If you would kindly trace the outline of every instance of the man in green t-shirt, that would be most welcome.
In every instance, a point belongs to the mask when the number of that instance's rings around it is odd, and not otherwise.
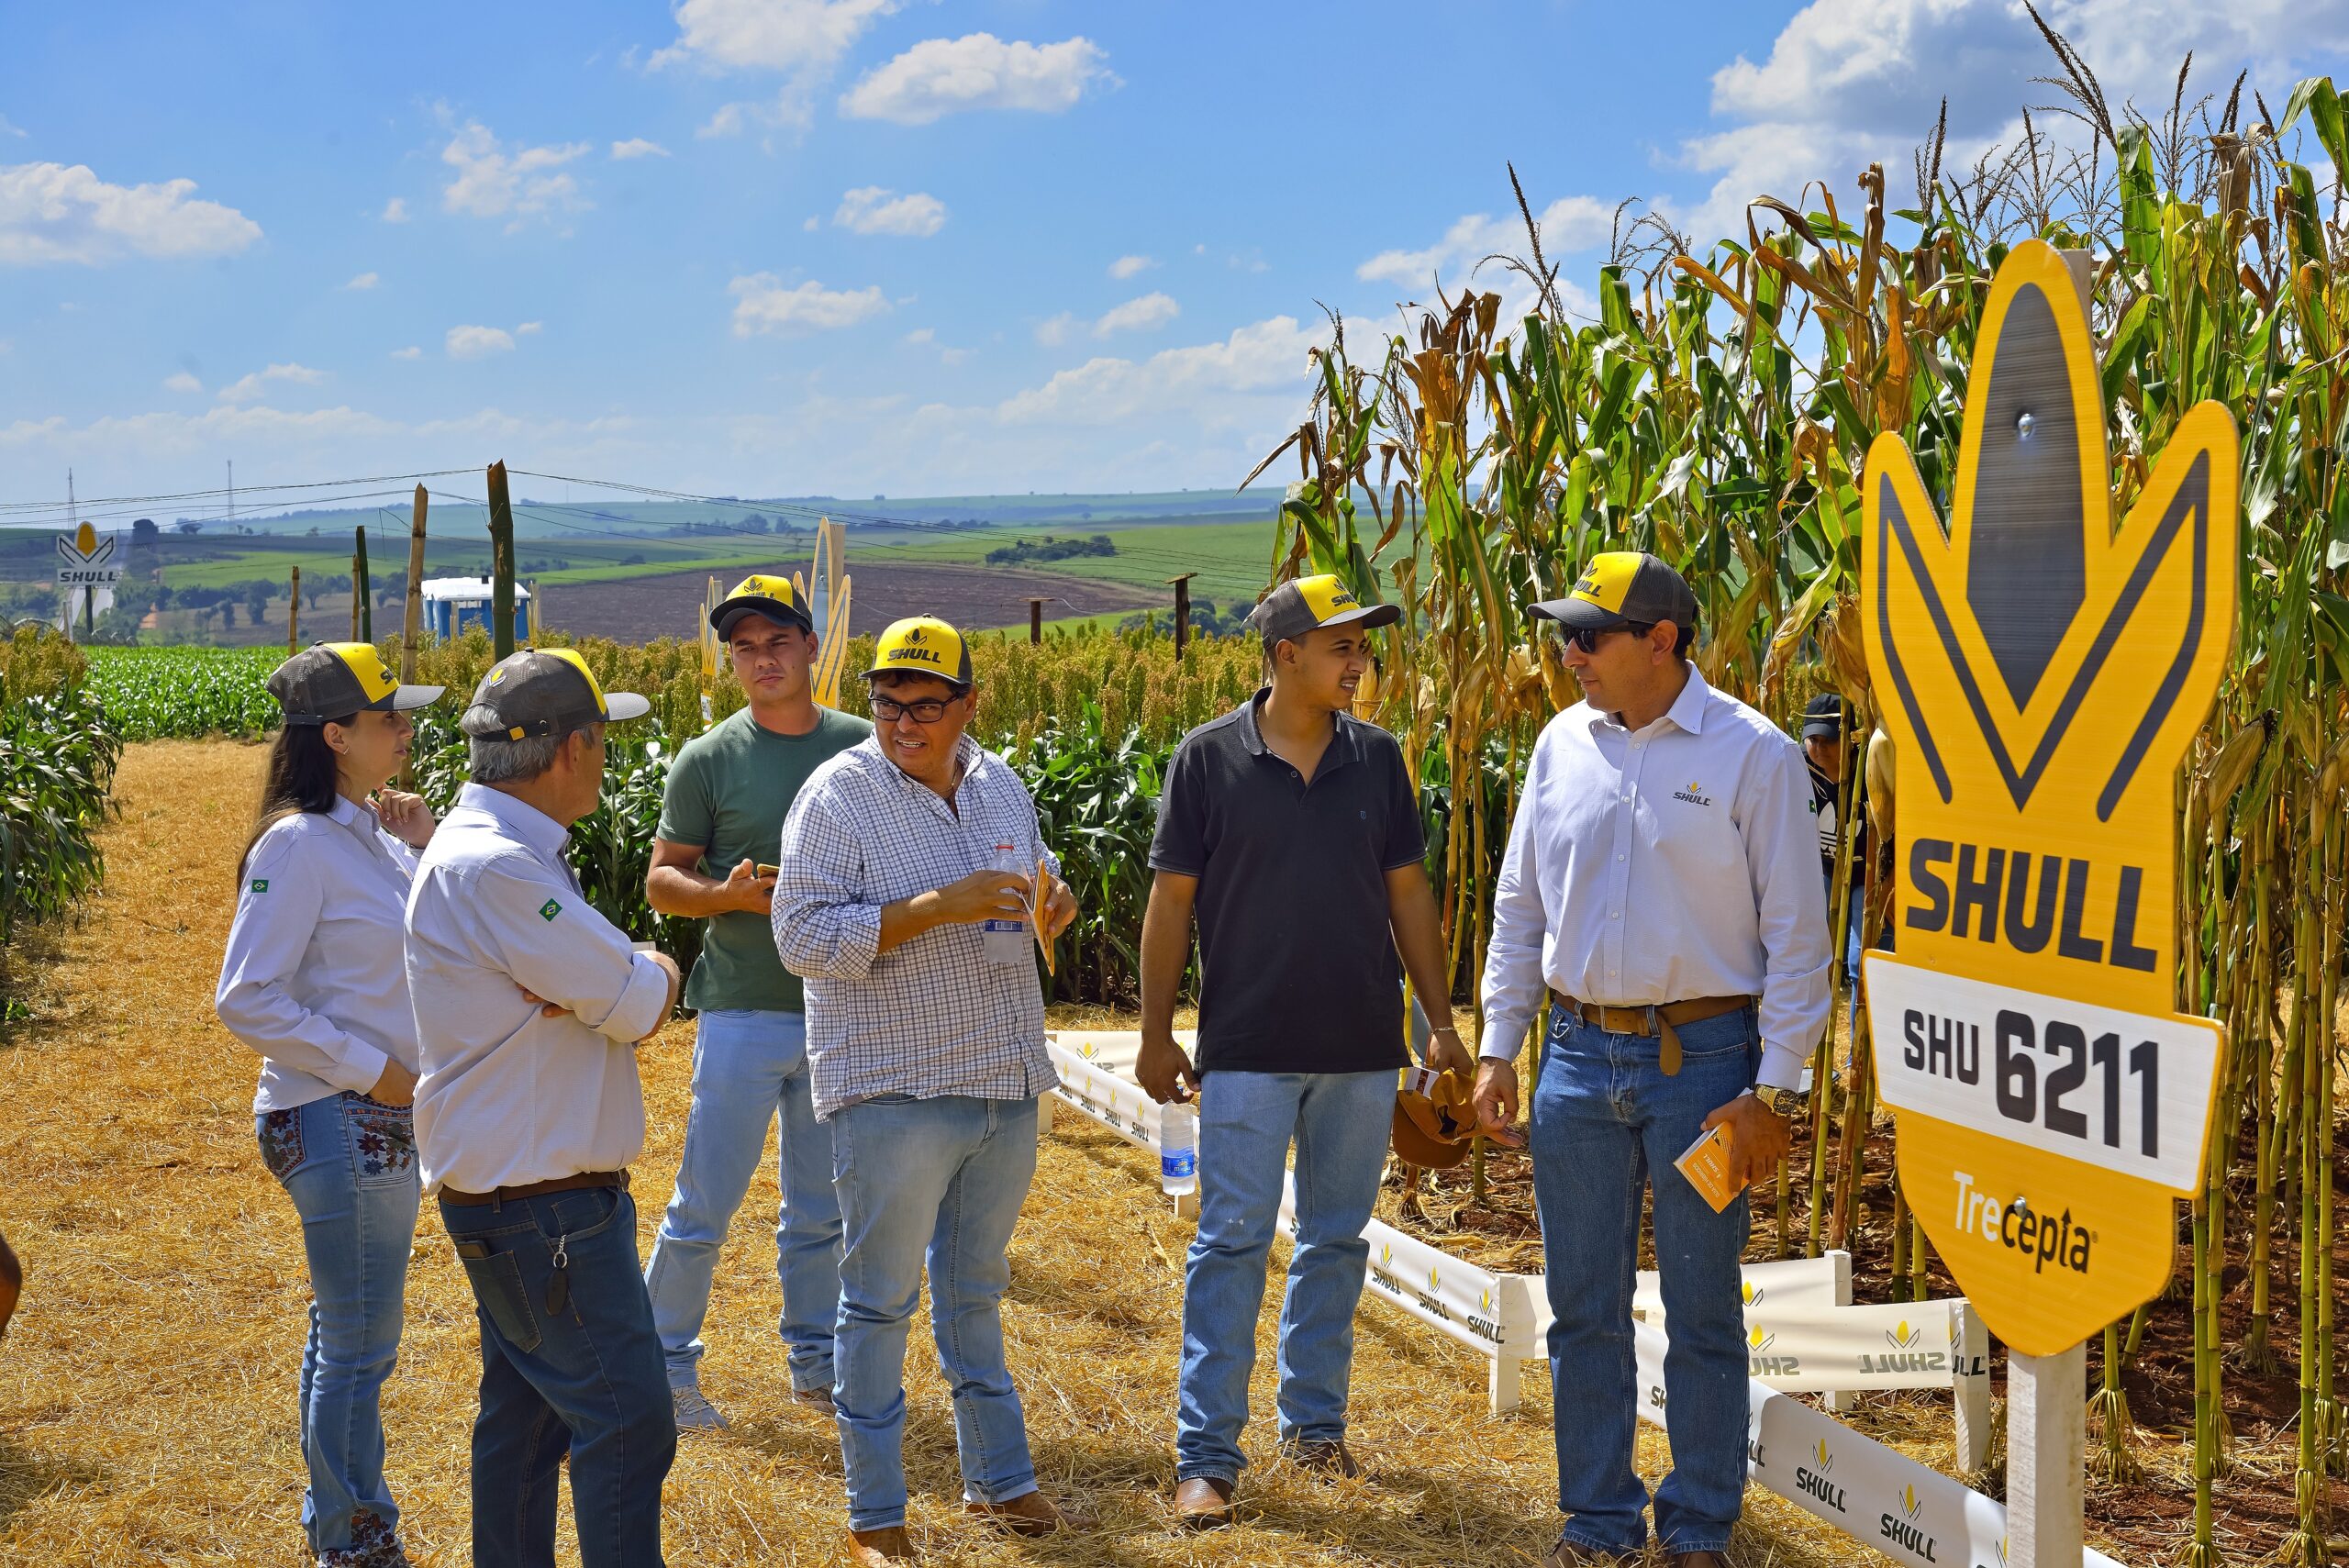
[[[783,822],[800,787],[819,764],[870,735],[869,721],[818,706],[809,675],[819,645],[807,613],[788,579],[757,574],[741,582],[710,613],[749,704],[685,746],[672,767],[646,884],[647,902],[663,915],[707,918],[704,947],[684,995],[698,1014],[689,1119],[677,1180],[645,1276],[680,1429],[723,1428],[727,1421],[698,1390],[701,1337],[718,1252],[763,1153],[768,1128],[781,1118],[776,1268],[784,1301],[779,1323],[796,1396],[830,1402],[841,1239],[829,1134],[815,1120],[807,1058],[802,981],[781,966],[769,921],[774,873],[760,870],[778,854]]]

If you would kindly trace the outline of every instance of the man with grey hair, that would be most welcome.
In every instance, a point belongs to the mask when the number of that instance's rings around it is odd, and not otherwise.
[[[634,1048],[660,1027],[677,1000],[679,970],[664,954],[640,951],[591,905],[562,855],[570,828],[599,805],[607,724],[647,712],[642,695],[604,692],[578,654],[560,649],[517,652],[487,672],[460,723],[469,740],[473,776],[421,859],[407,907],[405,956],[420,1049],[415,1123],[425,1193],[438,1195],[440,1211],[476,1298],[482,1349],[480,1404],[472,1443],[473,1557],[476,1568],[520,1568],[553,1562],[559,1467],[568,1453],[582,1568],[659,1565],[661,1490],[677,1442],[660,1347],[640,1272],[627,1166],[642,1150],[646,1127]]]

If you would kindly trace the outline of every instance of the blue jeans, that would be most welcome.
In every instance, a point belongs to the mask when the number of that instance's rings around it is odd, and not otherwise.
[[[796,1392],[830,1388],[833,1382],[833,1332],[838,1308],[841,1226],[831,1175],[830,1136],[814,1118],[803,1014],[779,1011],[704,1010],[697,1022],[691,1106],[675,1187],[654,1242],[644,1277],[672,1384],[694,1385],[705,1348],[701,1337],[718,1251],[763,1153],[768,1128],[780,1118],[776,1269],[783,1301],[779,1325]]]
[[[1296,1142],[1297,1227],[1277,1339],[1279,1431],[1284,1441],[1328,1441],[1344,1436],[1355,1310],[1365,1278],[1368,1247],[1362,1233],[1370,1220],[1386,1151],[1397,1079],[1392,1071],[1289,1075],[1226,1070],[1208,1074],[1199,1105],[1199,1222],[1186,1259],[1176,1445],[1178,1480],[1208,1476],[1233,1482],[1245,1462],[1238,1444],[1247,1420],[1248,1387],[1255,1359],[1256,1329],[1290,1143]]]
[[[411,1108],[384,1106],[361,1094],[347,1092],[255,1118],[263,1161],[285,1189],[301,1220],[313,1294],[300,1376],[300,1441],[309,1478],[302,1507],[302,1524],[313,1553],[330,1563],[344,1556],[357,1562],[395,1539],[398,1512],[384,1480],[384,1440],[380,1413],[380,1388],[394,1368],[402,1329],[404,1285],[419,1204],[419,1181]]]
[[[1007,1502],[1036,1489],[1021,1406],[1005,1365],[999,1304],[1009,1279],[1007,1248],[1037,1164],[1037,1101],[888,1094],[845,1105],[829,1118],[835,1184],[845,1230],[836,1346],[835,1412],[841,1442],[852,1530],[872,1530],[904,1524],[907,1498],[902,1452],[906,1410],[902,1367],[925,1261],[930,1273],[933,1336],[951,1392],[966,1501]]]
[[[1678,1028],[1684,1059],[1677,1075],[1661,1073],[1658,1038],[1607,1032],[1556,1008],[1531,1105],[1531,1151],[1545,1251],[1559,1496],[1566,1539],[1595,1551],[1633,1554],[1644,1547],[1647,1491],[1633,1468],[1637,1391],[1631,1310],[1642,1187],[1652,1185],[1654,1240],[1670,1339],[1664,1376],[1673,1469],[1653,1495],[1656,1534],[1667,1551],[1725,1551],[1742,1503],[1749,1407],[1740,1267],[1750,1220],[1744,1195],[1718,1215],[1672,1164],[1701,1133],[1703,1118],[1752,1085],[1760,1049],[1752,1008]]]
[[[634,1203],[620,1188],[586,1188],[488,1204],[439,1206],[475,1296],[483,1347],[480,1405],[472,1441],[473,1568],[554,1568],[559,1470],[568,1454],[581,1568],[661,1568],[661,1488],[675,1452],[676,1433],[661,1351],[636,1254]],[[552,1291],[558,1251],[565,1262],[562,1292]]]

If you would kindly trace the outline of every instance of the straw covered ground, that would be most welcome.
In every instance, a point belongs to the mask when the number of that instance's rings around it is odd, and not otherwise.
[[[307,1289],[297,1224],[256,1154],[249,1110],[254,1062],[213,1019],[209,1004],[261,753],[252,744],[156,742],[131,749],[116,788],[121,818],[106,833],[107,883],[78,925],[25,949],[34,1013],[0,1048],[0,1224],[26,1261],[26,1303],[0,1354],[0,1564],[293,1564],[303,1561],[294,1394]],[[1177,1532],[1166,1508],[1184,1228],[1165,1209],[1136,1153],[1071,1115],[1047,1144],[1014,1250],[1007,1331],[1044,1485],[1098,1511],[1097,1533],[1018,1544],[971,1529],[958,1515],[950,1409],[922,1333],[909,1359],[909,1463],[916,1538],[938,1563],[1520,1564],[1538,1557],[1554,1533],[1548,1388],[1529,1375],[1526,1410],[1496,1421],[1485,1415],[1483,1362],[1375,1307],[1361,1318],[1354,1373],[1354,1436],[1372,1470],[1365,1482],[1323,1485],[1276,1462],[1268,1424],[1252,1427],[1242,1527],[1210,1538]],[[704,1386],[735,1418],[731,1432],[686,1441],[665,1494],[668,1552],[674,1563],[834,1562],[843,1518],[839,1456],[829,1417],[793,1402],[774,1333],[771,1161],[723,1256]],[[467,1560],[466,1451],[478,1361],[473,1306],[429,1205],[413,1253],[402,1361],[385,1393],[390,1472],[415,1560],[449,1568]],[[652,1138],[636,1173],[644,1247],[674,1175],[686,1106],[690,1026],[673,1024],[643,1055]],[[1797,1566],[1874,1558],[1796,1509],[1751,1492],[1740,1560]],[[1866,1424],[1929,1462],[1947,1462],[1946,1400],[1878,1404]],[[1270,1415],[1272,1308],[1268,1296],[1255,1406]],[[1663,1440],[1643,1428],[1640,1461],[1652,1479],[1664,1467]]]

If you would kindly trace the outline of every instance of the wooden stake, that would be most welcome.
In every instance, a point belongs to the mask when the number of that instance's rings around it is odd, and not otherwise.
[[[373,639],[372,625],[372,588],[369,573],[365,529],[363,525],[354,528],[354,550],[352,562],[352,640],[372,643]]]
[[[414,684],[417,672],[417,648],[419,633],[421,589],[425,559],[428,499],[427,488],[420,483],[415,490],[403,615],[401,677],[404,684]]]
[[[495,657],[502,661],[514,651],[515,572],[512,539],[512,517],[506,467],[502,461],[492,464],[487,471],[488,526],[492,546],[492,636]]]
[[[1040,645],[1042,639],[1042,623],[1043,606],[1048,602],[1047,598],[1031,596],[1027,601],[1030,606],[1030,626],[1031,645]]]
[[[298,620],[300,602],[299,568],[297,564],[291,568],[289,594],[289,607],[287,616],[289,657],[299,650],[298,636]]]
[[[1168,580],[1174,589],[1174,639],[1175,656],[1179,663],[1185,657],[1187,646],[1189,631],[1189,595],[1188,583],[1196,573],[1186,573]]]
[[[2083,1561],[2086,1349],[2084,1341],[2053,1356],[2034,1357],[2009,1351],[2008,1378],[2008,1568],[2070,1568]]]

